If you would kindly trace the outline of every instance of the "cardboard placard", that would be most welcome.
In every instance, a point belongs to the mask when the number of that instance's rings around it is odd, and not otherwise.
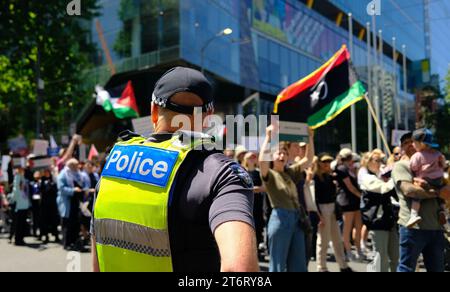
[[[49,168],[52,164],[52,159],[50,158],[43,158],[41,159],[34,159],[33,162],[33,168],[34,170],[39,169],[44,169]]]
[[[49,142],[46,140],[37,140],[37,139],[32,141],[33,147],[33,151],[32,153],[37,156],[43,156],[47,155],[47,150],[49,146]]]
[[[10,150],[15,153],[18,153],[27,149],[28,148],[27,145],[25,138],[22,136],[18,136],[18,137],[11,139],[8,140],[8,145]]]
[[[309,143],[308,125],[305,123],[288,122],[284,121],[280,121],[279,124],[279,132],[280,134],[279,141],[294,142],[302,142]]]
[[[392,136],[391,145],[394,146],[401,146],[401,142],[400,139],[401,139],[403,135],[410,133],[410,131],[400,130],[393,130],[392,132]]]
[[[25,168],[26,166],[26,158],[22,158],[24,157],[20,158],[13,158],[13,167],[20,167],[18,166]]]

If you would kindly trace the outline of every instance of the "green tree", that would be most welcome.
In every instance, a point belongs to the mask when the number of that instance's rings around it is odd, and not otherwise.
[[[450,159],[450,94],[450,71],[446,78],[447,80],[447,84],[443,94],[436,88],[429,86],[425,87],[422,91],[422,96],[424,97],[423,106],[420,110],[421,110],[422,121],[418,121],[418,127],[425,127],[433,129],[435,132],[436,138],[441,148],[440,150]],[[436,110],[431,110],[432,104],[436,104]]]
[[[36,120],[37,74],[38,70],[46,88],[41,93],[42,125],[45,130],[42,134],[63,130],[67,128],[77,111],[82,107],[91,96],[91,90],[84,88],[83,81],[85,77],[82,73],[92,67],[96,49],[91,40],[90,31],[92,25],[91,20],[98,15],[98,9],[97,0],[82,0],[82,7],[81,16],[69,16],[66,11],[67,1],[53,0],[35,1],[9,0],[7,4],[0,6],[0,56],[0,102],[1,130],[0,143],[12,136],[22,133],[29,137],[33,135],[36,128]]]
[[[450,68],[446,78],[446,98],[445,98],[447,103],[450,103]]]
[[[13,126],[17,132],[26,133],[20,118],[23,117],[25,113],[25,107],[36,101],[35,100],[33,84],[26,76],[33,73],[32,70],[27,68],[27,62],[17,63],[13,66],[8,58],[5,56],[0,55],[0,119],[1,123],[0,130],[0,137],[6,138],[12,131],[10,130]]]

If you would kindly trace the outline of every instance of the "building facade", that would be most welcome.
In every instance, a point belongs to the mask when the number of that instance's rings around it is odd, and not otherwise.
[[[102,28],[100,34],[96,24],[92,23],[92,40],[101,48],[100,35],[105,39],[118,74],[132,72],[153,75],[146,80],[155,80],[166,69],[176,65],[183,65],[205,70],[214,83],[218,97],[218,111],[222,114],[240,113],[244,114],[257,113],[266,114],[271,113],[276,96],[282,89],[308,75],[323,64],[344,44],[349,44],[349,37],[347,12],[353,15],[353,40],[352,61],[361,79],[368,84],[368,70],[378,70],[382,68],[386,76],[391,76],[394,87],[390,106],[396,121],[390,121],[386,128],[386,133],[396,125],[399,129],[414,128],[414,89],[420,86],[420,80],[413,77],[414,64],[426,59],[425,25],[419,23],[425,19],[424,1],[399,0],[395,1],[381,1],[381,14],[375,17],[377,28],[383,30],[383,54],[376,54],[372,47],[370,57],[372,63],[368,63],[368,53],[366,23],[373,21],[367,10],[370,1],[326,0],[112,0],[101,0],[102,15],[98,20]],[[350,114],[346,112],[334,122],[319,131],[320,142],[319,149],[333,151],[350,142]],[[358,139],[358,150],[363,151],[368,149],[367,118],[367,106],[361,102],[357,107]],[[89,82],[104,84],[110,77],[104,50],[98,49],[97,66]],[[407,78],[408,88],[405,93],[403,79],[402,44],[406,45]],[[393,61],[393,37],[396,37],[396,62]],[[230,35],[221,34],[226,27],[234,32]],[[398,25],[407,23],[415,19],[415,26]],[[144,94],[151,92],[154,82]],[[373,48],[373,34],[369,37]],[[149,99],[150,95],[139,97]],[[373,64],[378,59],[378,65]]]

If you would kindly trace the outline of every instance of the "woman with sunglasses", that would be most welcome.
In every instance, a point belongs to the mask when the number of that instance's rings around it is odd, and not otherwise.
[[[380,175],[383,162],[384,154],[381,150],[377,149],[364,155],[362,162],[362,167],[358,177],[358,181],[363,192],[361,208],[364,223],[373,234],[373,242],[374,250],[380,254],[381,266],[380,272],[395,272],[399,261],[399,236],[396,222],[397,220],[391,198],[397,198],[394,183],[392,179],[383,179]]]
[[[342,242],[342,238],[336,216],[336,202],[337,188],[332,173],[331,162],[335,159],[328,154],[324,153],[319,155],[317,162],[317,168],[314,178],[315,196],[316,202],[320,216],[320,221],[318,229],[317,250],[317,272],[328,272],[327,263],[327,253],[330,240],[333,244],[333,248],[336,260],[339,265],[341,272],[352,272],[345,260],[344,247]]]
[[[400,147],[395,147],[392,152],[392,154],[389,158],[387,164],[387,166],[392,167],[397,162],[401,160],[402,156],[402,151]]]

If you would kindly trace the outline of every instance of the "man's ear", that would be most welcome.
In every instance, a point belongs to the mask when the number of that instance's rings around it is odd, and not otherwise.
[[[151,105],[151,119],[153,124],[156,124],[158,121],[159,109],[158,105],[157,105],[153,103]]]

